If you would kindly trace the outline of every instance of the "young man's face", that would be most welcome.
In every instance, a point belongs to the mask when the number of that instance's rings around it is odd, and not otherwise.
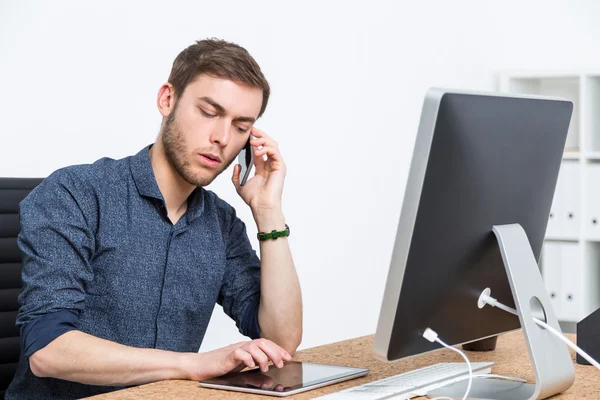
[[[194,186],[206,186],[235,160],[237,155],[247,142],[254,122],[258,115],[262,106],[263,94],[261,89],[242,85],[229,80],[201,75],[186,87],[173,110],[166,119],[162,132],[162,139],[167,159],[183,179]]]

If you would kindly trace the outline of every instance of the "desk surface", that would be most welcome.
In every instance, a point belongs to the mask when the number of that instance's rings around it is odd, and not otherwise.
[[[362,368],[368,368],[372,371],[365,377],[283,398],[284,399],[309,399],[372,381],[440,362],[463,362],[462,358],[457,354],[447,349],[392,363],[376,361],[371,354],[373,336],[368,336],[299,351],[293,359],[300,361],[338,365]],[[194,398],[263,400],[276,399],[276,397],[255,395],[202,388],[194,381],[173,380],[157,382],[93,397],[89,399],[138,399],[142,400],[161,399],[190,399]],[[530,382],[534,381],[527,350],[520,330],[499,336],[496,350],[491,352],[466,352],[471,361],[494,361],[497,365],[493,367],[493,373],[521,377]],[[600,398],[600,374],[594,367],[575,364],[575,382],[567,392],[553,398],[567,399]],[[571,340],[575,340],[575,335],[567,335]],[[574,360],[574,352],[569,349],[571,355]]]

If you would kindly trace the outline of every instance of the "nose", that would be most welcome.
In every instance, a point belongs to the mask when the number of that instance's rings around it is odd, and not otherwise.
[[[215,124],[211,136],[211,143],[223,147],[227,146],[230,138],[230,122],[224,119],[219,123]]]

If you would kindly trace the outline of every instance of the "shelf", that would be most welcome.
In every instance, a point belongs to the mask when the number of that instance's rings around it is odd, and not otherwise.
[[[594,151],[586,153],[585,157],[587,160],[594,161],[600,161],[600,151]]]
[[[563,155],[562,160],[580,160],[581,157],[580,152],[576,151],[578,152],[572,151],[574,152],[568,151],[564,152]],[[600,151],[598,154],[599,158],[600,156]]]
[[[569,242],[578,242],[579,240],[579,238],[575,237],[566,237],[550,236],[546,236],[545,239],[547,241]]]

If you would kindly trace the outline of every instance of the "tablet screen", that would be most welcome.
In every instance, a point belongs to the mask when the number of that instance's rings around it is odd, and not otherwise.
[[[263,372],[258,368],[244,372],[229,374],[221,377],[199,382],[214,385],[269,391],[282,392],[286,392],[309,387],[346,377],[350,377],[360,374],[365,374],[367,370],[362,369],[327,365],[297,362],[286,362],[283,368],[279,369],[271,365],[267,372]]]

